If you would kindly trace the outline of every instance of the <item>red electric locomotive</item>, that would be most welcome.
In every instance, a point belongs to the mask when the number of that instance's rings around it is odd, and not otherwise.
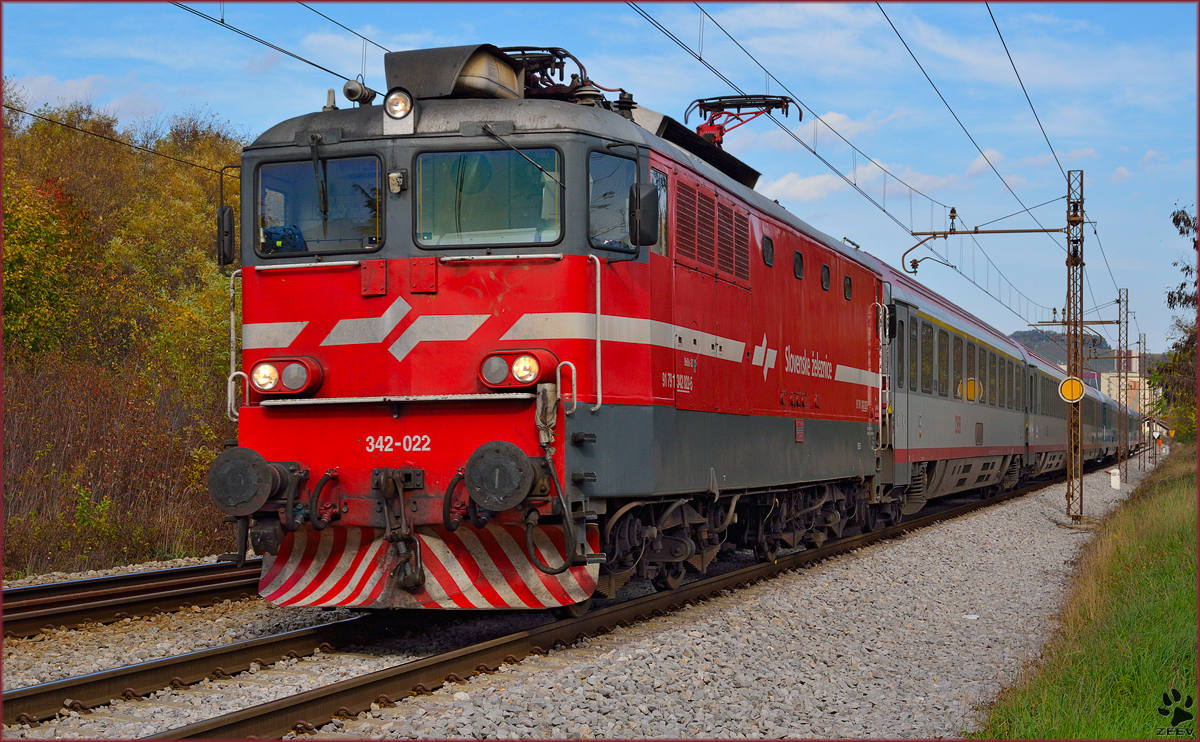
[[[767,560],[781,547],[819,544],[849,528],[873,528],[899,519],[912,483],[911,457],[896,455],[895,417],[885,379],[894,358],[895,306],[878,260],[832,240],[752,190],[759,174],[719,148],[714,110],[702,135],[638,105],[623,91],[611,102],[565,50],[475,46],[387,53],[385,100],[354,82],[344,92],[357,106],[306,114],[272,127],[243,152],[241,227],[242,361],[230,373],[230,413],[238,422],[238,442],[213,462],[208,484],[215,503],[239,522],[239,547],[265,555],[259,594],[276,604],[368,608],[586,608],[593,594],[611,595],[634,576],[672,589],[688,570],[702,572],[722,551],[748,547]],[[234,262],[232,214],[221,211],[218,260]],[[993,451],[1007,473],[1019,453]]]

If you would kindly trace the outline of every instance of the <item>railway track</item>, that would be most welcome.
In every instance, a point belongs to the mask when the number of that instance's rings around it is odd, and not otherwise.
[[[615,627],[628,625],[714,597],[727,590],[743,587],[863,546],[935,524],[1039,490],[1054,482],[1042,482],[995,497],[971,502],[907,521],[892,527],[844,539],[835,544],[782,556],[773,563],[760,564],[689,582],[674,591],[652,594],[595,610],[578,618],[568,618],[471,646],[423,658],[232,713],[225,714],[153,735],[148,739],[183,739],[278,738],[290,731],[312,732],[336,716],[352,716],[369,709],[372,703],[389,705],[408,695],[429,692],[447,681],[457,682],[479,672],[492,672],[505,663],[514,663],[531,654],[540,654],[557,645],[569,645],[583,638],[608,633]]]
[[[537,628],[418,660],[158,734],[161,739],[279,737],[291,730],[315,730],[336,715],[353,715],[375,703],[389,703],[409,694],[429,691],[447,680],[456,681],[561,644],[571,644],[583,637],[607,633],[615,626],[627,625],[821,560],[1028,494],[1060,481],[1057,477],[994,497],[957,504],[878,531],[852,536],[823,547],[786,554],[773,563],[759,564],[688,582],[675,591],[658,593],[596,609],[582,617],[560,620]],[[169,686],[184,687],[211,677],[226,677],[248,669],[253,662],[265,667],[289,656],[298,657],[382,639],[389,631],[386,615],[372,614],[277,635],[4,692],[4,723],[31,723],[52,717],[65,706],[81,711],[108,703],[111,699],[140,697]],[[70,595],[70,582],[44,586],[46,594]],[[162,584],[163,573],[146,573],[145,585]],[[221,570],[210,569],[202,573],[212,577]],[[225,567],[225,573],[243,572]]]
[[[8,589],[3,590],[3,635],[22,637],[34,635],[44,628],[74,627],[87,622],[110,623],[131,616],[170,611],[185,607],[256,595],[262,559],[252,559],[239,569],[228,563],[218,563]]]

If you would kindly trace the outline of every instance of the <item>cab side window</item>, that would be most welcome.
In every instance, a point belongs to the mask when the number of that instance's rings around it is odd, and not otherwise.
[[[669,236],[669,199],[668,176],[656,169],[651,168],[651,182],[657,187],[659,208],[658,219],[659,227],[658,240],[651,248],[651,252],[664,256],[668,256]]]

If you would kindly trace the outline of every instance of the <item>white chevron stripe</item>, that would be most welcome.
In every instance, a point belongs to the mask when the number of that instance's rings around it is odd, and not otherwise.
[[[307,321],[296,321],[294,322],[257,323],[244,323],[242,327],[242,345],[243,349],[287,348],[292,343],[308,323]]]
[[[260,588],[260,595],[266,596],[271,594],[275,591],[294,573],[303,554],[308,534],[308,529],[301,529],[293,534],[292,548],[283,567],[275,576],[265,590]],[[271,565],[264,565],[267,571],[279,557],[275,554]]]
[[[398,361],[402,361],[417,344],[423,341],[465,341],[492,315],[487,314],[479,315],[424,315],[417,318],[400,336],[392,345],[389,350]]]
[[[348,319],[340,320],[320,345],[325,346],[376,343],[382,342],[410,310],[411,306],[401,296],[379,317]]]

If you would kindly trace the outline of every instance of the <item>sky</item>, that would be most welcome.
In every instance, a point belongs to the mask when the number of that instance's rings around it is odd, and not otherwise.
[[[789,94],[801,104],[777,125],[763,117],[727,134],[726,149],[763,173],[756,189],[836,239],[846,238],[894,266],[918,240],[908,232],[946,229],[949,207],[956,207],[960,227],[1028,229],[1063,227],[1067,186],[1061,169],[1084,171],[1086,317],[1116,319],[1117,287],[1129,289],[1132,341],[1143,331],[1153,353],[1166,348],[1172,319],[1163,296],[1181,275],[1171,262],[1196,257],[1169,221],[1172,210],[1197,201],[1197,6],[1193,3],[1007,3],[985,4],[696,4],[670,3],[639,6],[745,93]],[[87,100],[130,125],[197,110],[212,114],[252,138],[282,120],[321,108],[328,88],[342,89],[342,80],[168,3],[4,3],[2,74],[16,83],[31,107]],[[694,99],[735,93],[725,82],[626,4],[188,3],[190,7],[351,79],[361,73],[369,86],[384,92],[383,50],[337,25],[341,24],[392,51],[473,43],[564,47],[582,61],[597,84],[631,91],[637,103],[679,119]],[[916,278],[1005,332],[1027,329],[1028,320],[1066,302],[1065,240],[1061,234],[954,236],[928,243],[949,266],[924,260]],[[1096,327],[1116,346],[1116,326]],[[921,246],[909,258],[935,254]]]

